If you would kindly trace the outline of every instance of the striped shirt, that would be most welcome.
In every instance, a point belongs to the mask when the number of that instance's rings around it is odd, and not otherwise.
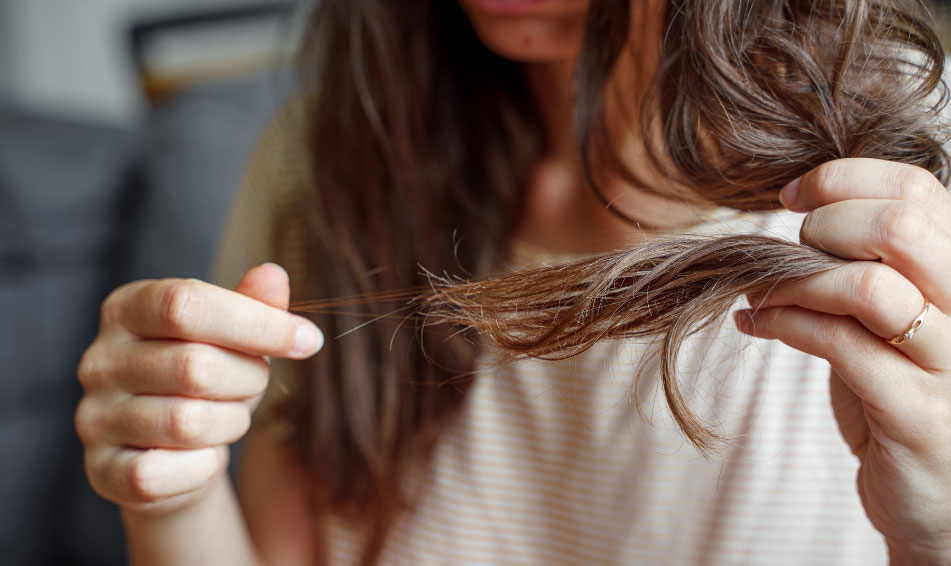
[[[856,491],[857,462],[840,435],[830,405],[828,363],[773,341],[756,340],[737,332],[729,318],[690,337],[680,352],[679,377],[690,408],[733,441],[707,461],[678,432],[659,387],[657,343],[607,340],[579,356],[562,362],[525,361],[503,365],[484,362],[459,416],[444,432],[431,460],[413,470],[406,483],[416,505],[393,525],[382,552],[381,564],[514,564],[586,565],[591,564],[754,565],[878,565],[887,563],[887,546],[867,518]],[[290,190],[307,180],[307,161],[294,112],[284,112],[266,132],[251,163],[225,236],[217,273],[219,283],[232,287],[247,268],[272,258],[269,221]],[[787,213],[741,214],[721,208],[690,232],[718,233],[766,233],[797,241],[802,215]],[[361,527],[331,515],[325,524],[328,565],[357,565],[365,535]],[[516,244],[512,266],[563,261],[564,257]]]

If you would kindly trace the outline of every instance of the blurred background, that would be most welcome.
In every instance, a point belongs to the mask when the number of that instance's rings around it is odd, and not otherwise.
[[[64,564],[105,565],[126,563],[118,512],[91,491],[84,476],[81,446],[73,430],[72,417],[80,393],[74,370],[96,331],[99,304],[111,289],[133,279],[160,277],[209,277],[217,239],[246,161],[266,123],[292,90],[290,60],[303,7],[279,0],[0,0],[0,369],[0,565]]]
[[[72,414],[81,393],[74,372],[81,354],[95,336],[99,304],[111,288],[138,278],[208,277],[218,237],[246,161],[266,123],[294,89],[290,61],[306,6],[286,0],[0,0],[0,369],[0,563],[14,565],[55,564],[100,565],[123,564],[125,551],[117,511],[90,490],[83,473],[82,450],[73,430]],[[944,37],[951,38],[951,12],[946,1],[934,7]]]

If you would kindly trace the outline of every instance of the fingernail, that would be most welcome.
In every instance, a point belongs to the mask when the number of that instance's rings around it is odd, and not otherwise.
[[[747,301],[750,307],[757,307],[761,306],[761,303],[766,299],[763,295],[756,293],[752,293],[746,296]]]
[[[310,323],[303,323],[298,326],[296,331],[292,354],[296,356],[306,356],[314,354],[322,347],[324,340],[323,335],[317,327]]]
[[[778,198],[785,208],[792,210],[792,205],[794,207],[798,192],[801,177],[798,177],[786,185],[781,191]]]
[[[753,311],[752,309],[742,309],[734,312],[734,320],[738,330],[749,335],[752,324],[752,320],[751,318]]]
[[[262,266],[266,265],[268,266],[272,266],[276,268],[282,272],[286,279],[288,276],[287,271],[280,265],[276,263],[272,262],[266,262],[260,265],[262,265]]]

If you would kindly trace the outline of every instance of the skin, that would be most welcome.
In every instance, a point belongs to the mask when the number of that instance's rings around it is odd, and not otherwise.
[[[806,281],[779,286],[768,298],[750,297],[754,309],[736,313],[738,328],[756,337],[779,340],[792,347],[827,360],[831,366],[830,389],[834,412],[843,436],[861,463],[856,485],[871,522],[887,539],[893,564],[951,564],[951,372],[951,351],[947,348],[951,329],[951,289],[947,275],[951,270],[951,193],[927,171],[908,165],[868,159],[843,159],[825,163],[784,188],[782,201],[790,210],[807,213],[800,235],[803,243],[855,261]],[[933,303],[926,319],[912,339],[898,346],[886,341],[905,332],[922,309],[926,297]]]
[[[139,281],[116,290],[103,304],[100,334],[84,355],[78,374],[86,392],[76,412],[76,428],[86,448],[86,468],[92,488],[121,507],[134,564],[322,564],[320,518],[305,506],[305,474],[292,458],[255,432],[246,441],[237,495],[225,472],[228,444],[242,437],[269,378],[266,357],[304,358],[316,352],[324,341],[310,322],[286,312],[290,285],[282,268],[269,263],[249,270],[234,292],[193,280]],[[951,564],[951,354],[946,344],[951,333],[951,290],[946,275],[951,269],[951,196],[930,173],[910,166],[874,160],[837,160],[817,168],[783,190],[784,203],[791,210],[808,213],[802,229],[802,242],[856,261],[805,282],[780,286],[766,300],[750,297],[757,309],[738,313],[737,328],[756,337],[776,340],[830,361],[830,393],[842,434],[862,464],[856,484],[872,523],[887,537],[893,564]],[[486,46],[502,55],[522,62],[546,120],[550,151],[539,163],[528,191],[528,208],[517,237],[543,247],[585,252],[634,242],[646,236],[605,211],[583,186],[569,127],[570,75],[588,2],[581,0],[553,0],[517,14],[502,14],[478,0],[461,2]],[[616,205],[647,216],[651,224],[675,226],[699,213],[626,186]],[[921,310],[926,295],[935,305],[913,340],[895,347],[884,340],[903,332]],[[301,328],[314,332],[309,343],[294,343]]]
[[[530,85],[537,94],[536,99],[545,127],[547,151],[535,168],[534,178],[527,188],[526,203],[527,211],[514,238],[536,247],[570,253],[590,253],[634,245],[652,234],[649,230],[635,229],[626,221],[609,211],[586,189],[572,128],[571,80],[581,43],[590,0],[551,0],[514,14],[485,7],[480,0],[461,0],[461,4],[481,41],[496,54],[521,62]],[[685,227],[698,222],[707,210],[691,206],[606,179],[602,188],[615,209],[625,216],[665,230]],[[630,131],[637,131],[638,125],[631,120],[638,115],[632,108],[617,108],[618,101],[637,99],[637,85],[646,83],[649,77],[638,77],[627,71],[635,67],[631,59],[638,50],[634,47],[622,54],[610,87],[608,124],[627,124]],[[660,45],[666,2],[638,3],[632,11],[631,30],[637,30],[637,41],[647,45]],[[611,134],[625,141],[624,152],[631,169],[648,178],[654,188],[675,189],[663,176],[646,166],[640,140],[626,132],[618,131]],[[656,61],[642,61],[643,68],[650,69]]]
[[[85,447],[86,471],[93,489],[121,507],[133,564],[260,563],[227,476],[228,444],[243,437],[268,382],[268,365],[264,356],[304,359],[322,347],[322,334],[310,321],[286,312],[290,288],[286,273],[277,265],[265,264],[249,271],[233,292],[196,280],[139,281],[116,289],[103,304],[99,335],[84,355],[77,374],[86,392],[76,411],[76,429]],[[265,458],[270,466],[281,460],[275,455]]]

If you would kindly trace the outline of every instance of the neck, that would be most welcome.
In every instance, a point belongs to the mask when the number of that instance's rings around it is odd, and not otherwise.
[[[656,226],[661,230],[678,228],[696,223],[702,211],[624,183],[598,171],[593,172],[598,179],[609,179],[602,188],[606,197],[625,215],[644,224],[637,226],[625,221],[605,208],[584,181],[572,123],[572,78],[575,62],[573,58],[568,60],[526,64],[525,73],[540,113],[545,137],[545,151],[537,166],[527,195],[525,216],[516,238],[538,247],[563,251],[583,253],[630,246],[650,237],[651,233],[643,229],[643,225]],[[639,173],[649,168],[643,156],[639,124],[630,122],[639,115],[636,109],[618,107],[617,100],[642,100],[636,86],[648,83],[634,76],[638,70],[653,69],[653,65],[644,65],[632,60],[632,48],[624,51],[608,90],[607,121],[611,125],[622,124],[623,132],[611,132],[612,138],[624,140],[617,148],[627,167]],[[651,181],[664,182],[661,176],[650,176]]]
[[[562,61],[529,64],[525,66],[526,77],[533,92],[537,107],[540,113],[546,141],[546,158],[567,162],[576,160],[575,142],[572,130],[572,78],[574,67],[574,59]]]

